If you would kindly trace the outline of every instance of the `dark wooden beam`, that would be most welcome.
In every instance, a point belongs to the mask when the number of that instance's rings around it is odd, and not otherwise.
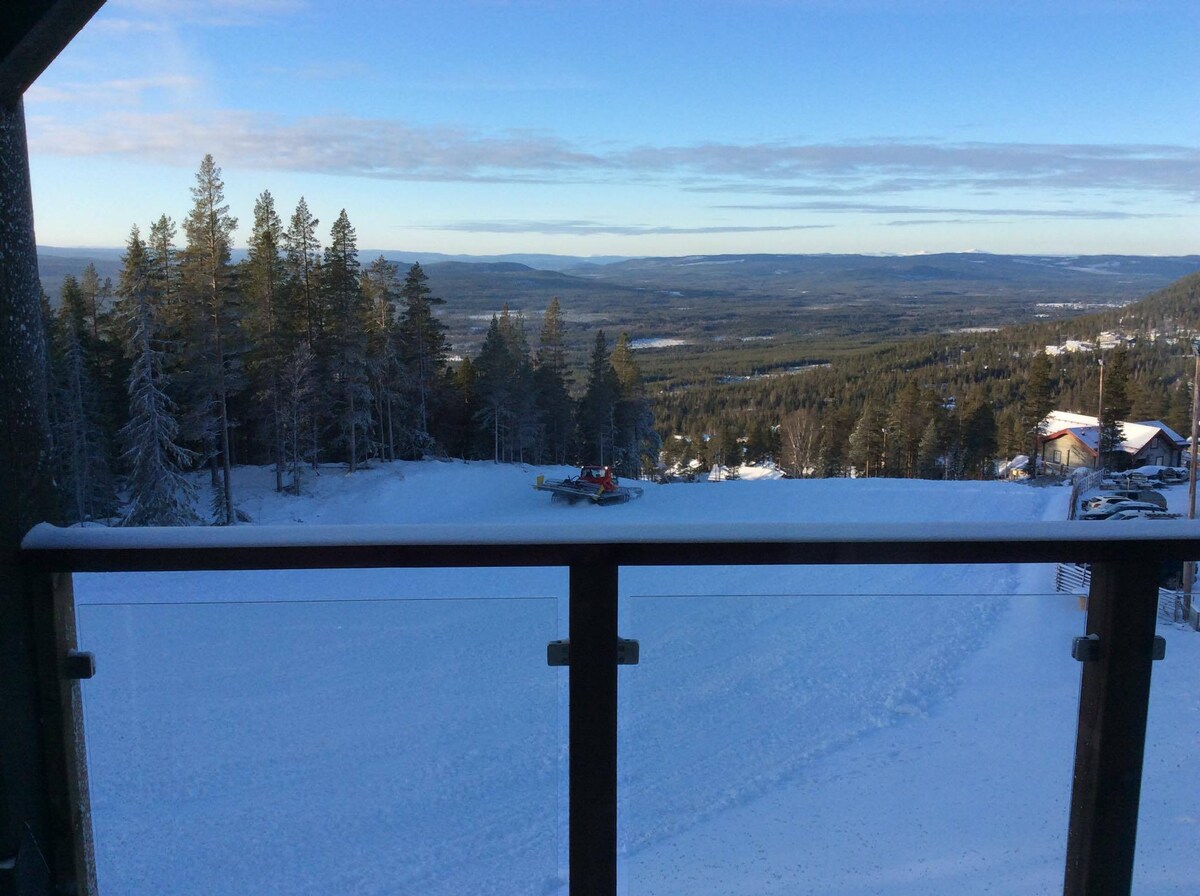
[[[1094,566],[1088,604],[1086,635],[1095,640],[1095,656],[1083,662],[1064,889],[1065,896],[1127,896],[1131,892],[1158,598],[1153,565],[1133,563],[1107,563]]]
[[[6,0],[0,20],[0,104],[12,105],[60,53],[103,4],[105,0]]]
[[[618,571],[615,565],[603,562],[570,566],[569,639],[570,643],[569,712],[569,853],[570,891],[577,896],[615,896],[617,889],[617,669]]]

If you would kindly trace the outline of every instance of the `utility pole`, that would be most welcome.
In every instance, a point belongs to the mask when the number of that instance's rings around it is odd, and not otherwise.
[[[1193,339],[1192,344],[1195,363],[1192,388],[1193,396],[1190,442],[1188,520],[1194,520],[1196,515],[1197,449],[1197,441],[1200,419],[1200,339]],[[1184,564],[1183,575],[1183,610],[1185,623],[1192,619],[1192,598],[1196,575],[1196,561],[1188,561]],[[1195,624],[1200,626],[1200,616]]]

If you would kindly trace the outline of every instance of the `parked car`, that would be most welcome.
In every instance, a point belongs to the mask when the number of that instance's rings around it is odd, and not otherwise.
[[[1087,520],[1106,520],[1118,512],[1138,510],[1154,512],[1161,512],[1161,508],[1154,504],[1143,502],[1126,501],[1115,504],[1111,504],[1102,508],[1087,511],[1080,515],[1078,519]]]
[[[1113,496],[1127,498],[1131,500],[1154,504],[1166,511],[1167,505],[1166,497],[1159,492],[1152,489],[1123,489],[1115,492]]]
[[[1160,511],[1155,511],[1132,509],[1121,509],[1109,516],[1108,520],[1151,519],[1179,519],[1183,515],[1176,513],[1168,513]]]
[[[1084,511],[1093,511],[1120,504],[1127,503],[1136,499],[1126,495],[1119,495],[1115,494],[1095,497],[1086,499],[1082,502],[1081,506]]]

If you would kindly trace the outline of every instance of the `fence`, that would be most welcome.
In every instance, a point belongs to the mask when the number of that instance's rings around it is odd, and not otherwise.
[[[568,567],[569,640],[550,655],[569,667],[569,862],[572,896],[614,896],[617,890],[617,665],[628,658],[631,645],[617,638],[618,579],[621,566],[709,566],[855,564],[1090,563],[1086,632],[1072,651],[1082,668],[1064,888],[1064,894],[1128,893],[1131,887],[1152,662],[1159,650],[1155,630],[1159,596],[1155,577],[1161,563],[1200,555],[1200,522],[1112,529],[1057,522],[1014,524],[923,524],[917,536],[907,526],[851,524],[742,525],[732,538],[724,525],[683,523],[658,532],[631,524],[606,526],[601,537],[589,532],[564,533],[560,527],[433,526],[377,527],[364,537],[363,527],[260,527],[136,530],[34,528],[22,544],[20,560],[60,614],[57,674],[66,680],[86,677],[87,658],[76,653],[71,572],[190,570],[515,567]],[[68,741],[65,748],[74,755],[79,799],[86,803],[86,767],[81,744]],[[86,809],[76,838],[88,838]],[[78,711],[77,681],[74,698],[66,712]]]

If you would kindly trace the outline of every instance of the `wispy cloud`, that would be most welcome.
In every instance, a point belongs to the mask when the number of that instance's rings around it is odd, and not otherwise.
[[[899,213],[1024,214],[1027,210],[926,209],[921,207],[817,206],[819,197],[878,196],[937,190],[984,195],[1035,191],[1054,198],[1085,193],[1125,194],[1154,193],[1193,203],[1200,200],[1200,149],[1188,146],[922,142],[706,144],[615,149],[583,146],[544,131],[481,132],[463,128],[413,126],[400,121],[334,116],[293,117],[230,111],[139,114],[118,110],[93,115],[30,115],[31,140],[36,151],[53,155],[127,157],[189,166],[203,152],[213,152],[227,166],[407,180],[564,183],[568,182],[665,184],[693,192],[757,194],[785,197],[812,197],[814,202],[774,207],[778,209]],[[1088,211],[1035,211],[1048,216],[1114,218],[1122,214]]]
[[[1118,209],[1076,208],[964,207],[926,206],[834,201],[806,201],[781,203],[713,205],[713,209],[755,211],[797,211],[842,214],[964,215],[985,218],[999,218],[1012,217],[1054,219],[1129,220],[1175,217],[1167,213],[1151,212],[1134,212]],[[929,223],[925,220],[891,222],[897,224]],[[961,223],[964,219],[942,220],[937,223]]]
[[[420,228],[426,230],[498,234],[576,235],[587,236],[600,234],[626,236],[723,234],[779,232],[829,228],[833,225],[813,224],[797,225],[763,226],[716,225],[697,227],[618,225],[585,220],[560,220],[538,221],[506,220],[502,221],[469,221],[426,225]]]
[[[173,94],[187,94],[202,86],[197,77],[181,74],[163,74],[135,78],[83,81],[52,84],[35,83],[26,93],[25,98],[33,104],[60,104],[64,103],[85,104],[104,104],[114,107],[141,106],[151,94],[166,92]]]
[[[126,25],[135,27],[149,23],[164,23],[227,27],[249,26],[286,15],[292,15],[308,7],[306,0],[108,0],[112,16],[103,20],[107,26],[119,29]]]

